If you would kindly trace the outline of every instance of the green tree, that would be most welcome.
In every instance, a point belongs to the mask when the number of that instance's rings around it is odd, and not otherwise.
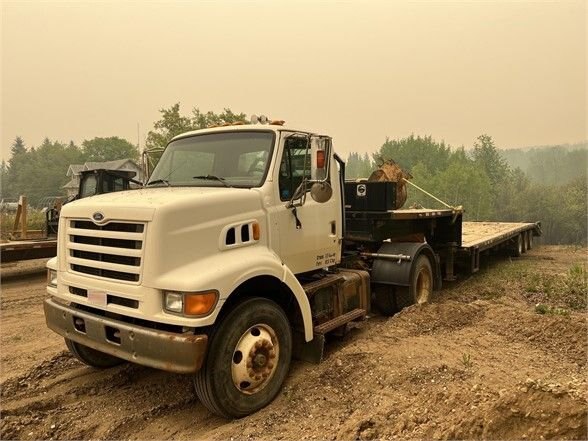
[[[490,179],[492,184],[496,185],[507,178],[509,168],[507,162],[499,153],[492,139],[489,135],[483,134],[478,137],[472,153],[473,158],[476,164],[484,170]]]
[[[70,164],[83,162],[83,154],[79,148],[72,143],[68,145],[46,138],[39,147],[30,149],[16,157],[11,157],[12,163],[9,168],[10,186],[11,192],[9,196],[16,197],[20,195],[27,195],[30,204],[35,205],[45,196],[56,196],[63,195],[62,187],[69,178],[65,175]]]
[[[180,114],[180,104],[177,103],[168,109],[160,109],[161,119],[154,123],[154,130],[149,132],[146,141],[146,147],[149,149],[163,149],[173,137],[181,133],[192,130],[192,122],[190,118]]]
[[[11,156],[8,162],[5,176],[6,180],[5,185],[3,185],[3,195],[11,197],[17,197],[16,184],[17,180],[19,177],[19,169],[25,166],[26,162],[28,161],[27,154],[28,153],[23,140],[20,136],[17,136],[11,147]]]
[[[425,164],[430,173],[435,173],[446,168],[451,155],[450,147],[443,142],[437,142],[430,136],[424,137],[411,135],[403,139],[391,140],[387,139],[378,152],[373,156],[377,166],[384,160],[392,159],[397,163],[406,171],[412,174],[413,167],[420,163]]]
[[[160,109],[161,118],[154,123],[154,130],[150,131],[147,136],[146,145],[147,149],[163,149],[174,136],[189,131],[205,128],[211,125],[216,125],[225,123],[244,122],[247,116],[243,113],[234,113],[229,108],[225,108],[222,113],[216,115],[213,111],[203,112],[197,107],[193,107],[191,116],[183,116],[180,112],[180,103],[176,103],[167,109]]]
[[[130,158],[137,161],[139,157],[139,153],[136,147],[128,141],[118,137],[114,136],[105,138],[97,137],[90,140],[84,140],[82,143],[82,151],[86,161],[107,161]]]
[[[7,194],[8,174],[8,167],[5,161],[3,159],[0,166],[0,198],[5,196]]]
[[[375,166],[373,162],[366,152],[362,157],[359,153],[351,152],[348,157],[346,162],[345,173],[347,179],[368,178],[374,170]]]

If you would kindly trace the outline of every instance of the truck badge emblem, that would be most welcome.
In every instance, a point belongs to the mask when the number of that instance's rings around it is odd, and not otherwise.
[[[367,188],[365,184],[359,184],[356,189],[357,195],[358,197],[362,197],[366,196],[367,190]]]
[[[95,212],[92,216],[93,220],[97,222],[99,222],[103,220],[104,219],[104,215],[100,212]]]

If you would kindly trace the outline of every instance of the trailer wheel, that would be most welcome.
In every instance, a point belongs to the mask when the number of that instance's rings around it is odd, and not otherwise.
[[[399,309],[396,302],[396,293],[399,288],[393,285],[377,284],[379,285],[375,285],[372,291],[374,296],[374,303],[376,307],[381,314],[385,316],[391,316],[400,310]]]
[[[271,402],[280,390],[289,370],[292,348],[292,336],[289,321],[281,308],[273,302],[262,298],[251,298],[237,305],[220,323],[212,334],[207,357],[202,368],[194,377],[195,390],[202,404],[215,414],[228,418],[238,418],[246,416],[262,408]]]
[[[396,287],[396,304],[399,310],[414,304],[419,304],[428,303],[431,297],[433,290],[433,273],[431,264],[427,256],[421,254],[417,259],[414,265],[414,269],[411,276],[409,287]]]
[[[529,230],[526,235],[526,248],[527,250],[531,250],[533,246],[533,231]]]
[[[523,234],[519,234],[515,240],[514,244],[511,249],[511,253],[512,257],[519,257],[523,254],[524,250],[524,241]]]
[[[70,352],[79,360],[83,363],[94,368],[101,369],[107,369],[121,364],[125,362],[125,360],[119,358],[102,352],[65,338],[66,345]]]

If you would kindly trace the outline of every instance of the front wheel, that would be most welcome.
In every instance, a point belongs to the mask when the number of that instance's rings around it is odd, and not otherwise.
[[[194,384],[197,395],[206,408],[214,413],[229,418],[240,418],[259,410],[271,402],[278,393],[289,370],[292,348],[292,335],[288,319],[281,308],[273,302],[262,298],[251,298],[235,306],[222,321],[211,337],[208,355],[201,369],[194,377]]]
[[[420,255],[417,259],[414,265],[410,280],[410,285],[407,287],[397,287],[396,292],[396,303],[399,310],[414,304],[421,304],[428,303],[432,295],[434,283],[432,267],[429,258],[425,255]]]
[[[119,358],[99,351],[66,338],[65,341],[67,347],[72,354],[79,360],[85,364],[94,368],[101,369],[107,369],[121,364],[125,362],[125,360]]]

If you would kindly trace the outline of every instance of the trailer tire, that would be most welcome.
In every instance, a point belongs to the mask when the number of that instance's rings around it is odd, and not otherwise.
[[[419,304],[428,303],[432,295],[434,284],[434,279],[431,262],[426,255],[422,254],[416,259],[410,280],[410,285],[407,287],[396,287],[396,305],[399,310],[414,304]]]
[[[525,241],[523,237],[523,233],[522,233],[518,235],[517,236],[511,249],[511,253],[512,257],[520,257],[524,252],[524,243]]]
[[[526,234],[526,248],[527,250],[531,250],[533,246],[533,232],[532,230],[528,230]]]
[[[396,300],[396,293],[399,287],[392,285],[376,284],[372,290],[374,297],[374,303],[376,307],[381,314],[385,316],[391,316],[399,311]]]
[[[125,363],[125,360],[102,352],[65,338],[66,345],[70,352],[79,360],[83,363],[91,367],[99,369],[107,369]]]
[[[212,332],[207,357],[201,369],[194,377],[195,391],[203,405],[215,414],[228,418],[242,418],[264,407],[272,401],[279,392],[289,370],[292,350],[292,335],[289,321],[284,312],[275,302],[262,298],[249,298],[235,306],[222,320]]]

